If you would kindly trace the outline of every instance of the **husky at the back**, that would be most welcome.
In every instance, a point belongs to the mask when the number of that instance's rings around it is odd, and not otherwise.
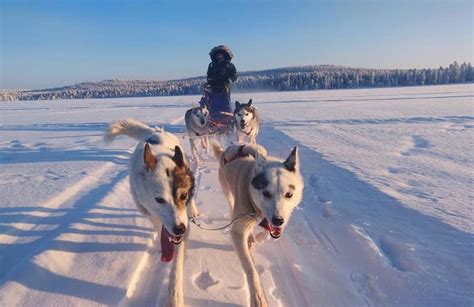
[[[234,115],[236,134],[236,139],[238,143],[243,143],[246,138],[250,143],[256,144],[256,139],[259,132],[260,124],[260,119],[256,108],[252,104],[252,100],[251,98],[247,104],[242,104],[236,100],[235,105]]]
[[[185,122],[187,131],[189,136],[191,149],[193,157],[196,163],[200,163],[200,158],[197,147],[197,144],[201,144],[202,148],[206,150],[207,154],[209,151],[209,143],[208,138],[210,132],[209,119],[209,113],[208,109],[206,105],[203,106],[195,107],[186,111],[185,116]]]
[[[140,122],[130,119],[113,122],[106,131],[105,142],[112,142],[118,135],[126,135],[139,141],[131,158],[130,167],[130,185],[132,196],[139,211],[151,221],[156,231],[161,234],[161,261],[170,262],[176,256],[170,275],[169,291],[172,306],[184,306],[183,285],[183,273],[185,244],[184,240],[188,235],[188,216],[197,214],[193,197],[194,185],[195,180],[176,136],[162,130],[152,128]],[[175,245],[177,250],[175,254]]]

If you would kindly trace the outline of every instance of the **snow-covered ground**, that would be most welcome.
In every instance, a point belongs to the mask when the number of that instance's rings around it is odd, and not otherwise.
[[[284,158],[294,144],[298,144],[305,183],[304,199],[281,239],[267,241],[255,247],[254,257],[270,306],[474,306],[474,252],[473,171],[474,85],[445,86],[280,93],[241,94],[233,96],[242,102],[252,97],[264,121],[258,140],[273,155]],[[62,306],[113,305],[152,306],[164,300],[169,264],[163,264],[152,243],[153,231],[149,222],[137,213],[129,191],[127,164],[135,141],[122,137],[108,147],[102,143],[103,132],[110,120],[134,118],[182,135],[184,130],[183,114],[198,97],[177,97],[18,102],[2,102],[0,109],[0,306]],[[210,232],[192,226],[185,267],[185,302],[191,306],[238,306],[247,304],[244,278],[227,230]],[[217,162],[211,156],[197,171],[197,198],[201,221],[211,228],[228,223],[228,210],[217,180]],[[182,144],[188,149],[187,139]]]

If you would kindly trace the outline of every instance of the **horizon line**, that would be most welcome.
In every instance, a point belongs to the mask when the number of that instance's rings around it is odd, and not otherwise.
[[[409,68],[375,68],[357,67],[334,64],[310,64],[291,66],[287,66],[254,70],[244,70],[237,74],[243,74],[259,72],[265,72],[273,70],[295,68],[318,67],[326,67],[344,68],[362,70],[369,70],[388,71],[399,70],[401,71],[430,69],[449,68],[449,65],[456,63],[460,65],[465,64],[463,63],[469,64],[472,62],[468,61],[464,61],[460,62],[456,61],[452,61],[452,62],[446,66],[439,65],[438,67]],[[153,82],[172,82],[196,79],[205,78],[207,75],[202,75],[198,76],[184,77],[181,78],[164,80],[156,79],[135,79],[113,78],[109,78],[92,80],[92,79],[64,85],[48,87],[38,88],[0,88],[0,91],[31,91],[54,90],[72,86],[86,83],[110,81],[130,81]]]

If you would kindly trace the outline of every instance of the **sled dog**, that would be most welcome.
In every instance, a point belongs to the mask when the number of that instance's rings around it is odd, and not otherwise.
[[[170,302],[172,306],[184,306],[183,283],[183,271],[185,252],[185,240],[189,234],[188,227],[188,214],[197,215],[193,194],[195,180],[182,149],[176,136],[161,129],[155,129],[135,120],[129,119],[112,122],[105,133],[105,142],[112,142],[118,135],[126,135],[139,141],[132,155],[129,168],[131,192],[138,211],[149,219],[157,232],[161,234],[161,261],[169,262],[176,258],[171,270],[169,288]]]
[[[237,220],[232,226],[231,235],[235,249],[241,261],[250,291],[250,306],[267,306],[265,296],[260,284],[260,280],[249,250],[253,240],[252,229],[259,220],[262,227],[275,239],[280,237],[289,221],[292,211],[301,202],[304,183],[300,171],[297,147],[293,149],[284,162],[273,157],[267,156],[266,151],[263,147],[256,144],[234,145],[230,146],[224,151],[220,144],[212,142],[214,153],[220,164],[218,176],[223,191],[232,211],[232,218]]]
[[[185,123],[186,127],[189,137],[191,149],[194,160],[197,164],[200,162],[200,157],[198,151],[197,144],[201,144],[202,148],[209,152],[209,138],[208,136],[210,132],[209,117],[209,113],[208,109],[206,105],[203,106],[194,107],[186,111],[185,116]]]
[[[242,104],[238,101],[235,102],[235,107],[234,114],[236,137],[237,143],[243,143],[245,138],[249,140],[247,141],[256,145],[256,139],[259,132],[260,123],[260,119],[256,108],[252,104],[252,98],[246,104]]]

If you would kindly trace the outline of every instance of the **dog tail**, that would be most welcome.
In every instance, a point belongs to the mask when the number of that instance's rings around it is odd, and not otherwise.
[[[212,141],[212,146],[214,153],[215,156],[217,160],[220,160],[221,157],[224,152],[224,150],[220,143],[219,143],[216,141]]]
[[[126,135],[139,141],[139,142],[143,142],[147,140],[156,130],[152,128],[145,124],[133,119],[127,119],[125,120],[119,120],[111,123],[108,128],[104,137],[104,141],[107,143],[112,143],[117,136],[122,135]]]

